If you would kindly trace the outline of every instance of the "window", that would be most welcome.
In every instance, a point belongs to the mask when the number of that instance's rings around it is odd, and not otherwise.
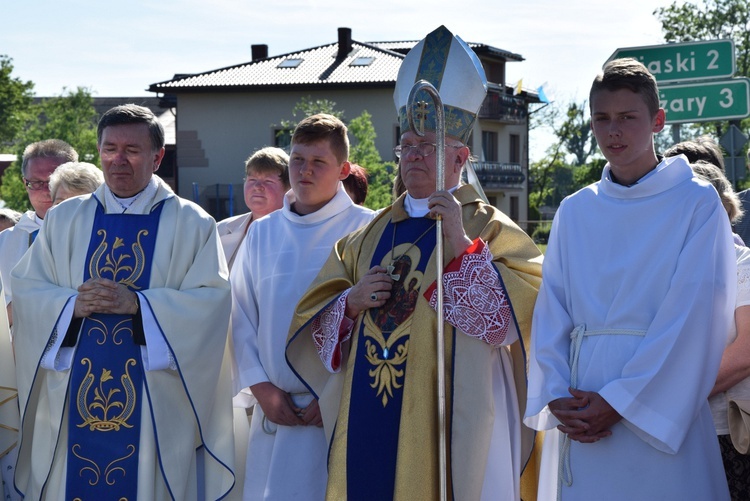
[[[484,156],[484,162],[498,162],[498,136],[497,132],[487,131],[482,131],[482,149]]]
[[[373,57],[356,57],[350,64],[350,66],[367,66],[371,65],[375,58]]]
[[[303,61],[303,59],[299,58],[288,58],[279,63],[277,67],[280,68],[295,68],[299,66]]]
[[[292,130],[286,129],[274,129],[274,136],[273,140],[276,147],[283,149],[287,149],[291,144]]]
[[[512,220],[518,222],[520,214],[519,213],[519,197],[514,195],[510,197],[510,213],[509,215]]]
[[[520,135],[516,134],[510,134],[509,163],[521,163],[521,155]]]

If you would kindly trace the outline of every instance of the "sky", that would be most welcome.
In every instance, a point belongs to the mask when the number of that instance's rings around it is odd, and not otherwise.
[[[263,0],[178,0],[105,2],[100,0],[5,0],[3,6],[0,53],[12,57],[15,77],[34,82],[36,96],[59,96],[65,88],[87,87],[95,97],[154,96],[146,90],[150,84],[168,80],[178,73],[197,73],[251,61],[251,44],[268,44],[269,57],[335,42],[339,26],[352,28],[352,38],[359,42],[417,40],[442,24],[466,41],[486,44],[524,56],[525,61],[506,64],[507,84],[512,85],[521,80],[525,88],[534,89],[545,83],[557,102],[585,101],[592,80],[616,48],[662,44],[662,27],[653,13],[656,8],[670,5],[673,0],[630,0],[624,3],[601,0],[426,0],[410,3],[404,0]]]

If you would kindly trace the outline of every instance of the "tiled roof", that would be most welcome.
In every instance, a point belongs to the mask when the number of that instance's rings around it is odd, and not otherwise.
[[[338,51],[338,43],[331,44],[215,70],[193,75],[182,75],[168,81],[152,84],[148,90],[154,92],[170,92],[226,89],[248,89],[259,90],[278,86],[311,88],[320,87],[394,86],[403,55],[368,44],[352,41],[352,50],[342,59],[337,59]]]
[[[500,58],[509,61],[522,61],[525,59],[521,55],[484,44],[469,42],[466,43],[479,55],[485,55]],[[374,42],[367,42],[371,45],[387,50],[403,54],[407,53],[419,42],[415,40],[413,41],[396,41]]]

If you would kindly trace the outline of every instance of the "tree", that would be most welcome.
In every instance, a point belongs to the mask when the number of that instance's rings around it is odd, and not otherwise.
[[[370,113],[364,110],[361,115],[350,122],[348,128],[355,140],[350,149],[350,161],[364,167],[368,174],[368,193],[365,203],[366,207],[376,210],[391,205],[391,187],[396,166],[393,162],[383,162],[375,145],[376,133],[372,122]]]
[[[586,100],[580,104],[572,102],[569,104],[565,120],[555,134],[561,139],[566,150],[575,157],[574,166],[582,166],[586,164],[588,160],[596,151],[596,141],[591,128],[591,120],[585,117],[587,108]]]
[[[32,102],[34,84],[30,81],[25,82],[11,76],[13,70],[12,59],[5,55],[0,55],[0,111],[0,145],[12,143],[16,138],[17,134],[21,131],[30,110]]]
[[[16,210],[23,211],[31,208],[22,180],[21,161],[23,151],[28,144],[45,139],[55,138],[68,142],[79,154],[80,160],[98,164],[96,132],[98,116],[94,108],[91,93],[88,89],[80,87],[73,91],[63,90],[63,95],[43,100],[39,104],[32,105],[21,132],[16,136],[14,149],[18,159],[3,173],[0,194],[7,205]]]
[[[289,145],[291,140],[291,135],[298,124],[300,120],[296,120],[298,115],[303,119],[309,116],[322,113],[330,114],[344,121],[344,110],[335,110],[336,102],[325,99],[317,99],[313,100],[311,96],[303,96],[295,105],[292,109],[293,120],[281,120],[280,124],[280,128],[277,133],[277,137],[281,139],[279,146],[283,147]]]

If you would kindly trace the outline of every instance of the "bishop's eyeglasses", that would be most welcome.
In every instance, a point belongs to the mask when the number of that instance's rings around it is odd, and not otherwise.
[[[397,158],[401,158],[403,156],[407,156],[412,151],[416,150],[417,154],[423,157],[429,156],[435,152],[437,145],[434,143],[422,142],[415,145],[399,145],[395,147],[393,151]],[[445,146],[459,149],[463,147],[463,145],[447,145]]]

